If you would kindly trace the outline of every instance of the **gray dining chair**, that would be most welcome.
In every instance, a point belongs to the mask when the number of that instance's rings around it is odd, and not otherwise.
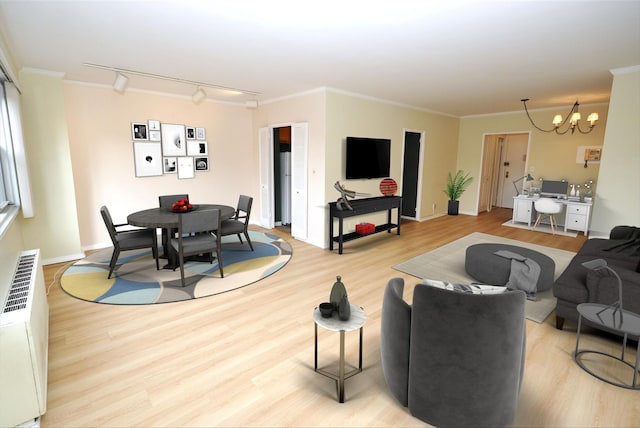
[[[141,229],[135,229],[117,230],[119,228],[131,225],[125,224],[114,224],[108,208],[102,205],[100,212],[111,239],[114,248],[110,262],[108,278],[110,278],[115,268],[120,252],[125,251],[139,249],[151,248],[156,265],[156,269],[159,270],[157,239],[156,230],[147,228]]]
[[[162,208],[170,209],[172,204],[177,201],[184,198],[189,199],[189,194],[174,194],[172,195],[163,195],[159,196],[159,207]],[[165,257],[168,256],[169,241],[171,237],[175,237],[176,229],[162,229],[162,244]]]
[[[170,244],[178,255],[182,287],[186,286],[184,273],[185,257],[193,255],[209,255],[208,259],[209,263],[213,263],[213,252],[216,253],[217,260],[221,278],[224,278],[221,254],[221,247],[219,237],[212,231],[221,229],[220,209],[212,209],[210,210],[198,210],[183,214],[179,214],[178,233],[178,237],[170,239]]]
[[[244,234],[252,252],[254,250],[248,231],[249,220],[253,198],[245,195],[240,195],[235,214],[233,218],[222,221],[220,235],[222,236],[237,235],[241,243],[243,243],[241,234]]]

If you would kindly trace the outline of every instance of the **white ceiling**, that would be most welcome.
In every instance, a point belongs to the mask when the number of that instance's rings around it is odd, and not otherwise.
[[[570,105],[578,98],[581,104],[608,102],[612,80],[611,69],[640,65],[640,1],[568,1],[392,0],[325,0],[314,2],[288,0],[64,1],[0,1],[0,29],[16,66],[63,72],[67,80],[112,85],[115,72],[86,67],[82,63],[93,63],[259,92],[258,96],[237,96],[206,88],[210,98],[242,102],[253,99],[263,102],[323,87],[332,88],[447,114],[461,116],[521,110],[520,98],[531,98],[529,109]],[[192,95],[194,86],[130,75],[129,88]]]

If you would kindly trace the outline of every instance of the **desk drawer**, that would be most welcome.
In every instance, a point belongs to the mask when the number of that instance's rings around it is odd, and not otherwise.
[[[567,209],[568,214],[571,215],[573,214],[586,216],[587,215],[589,211],[589,207],[587,206],[578,205],[574,204],[568,204]]]
[[[579,231],[585,230],[587,218],[586,215],[581,215],[569,214],[566,218],[566,228],[574,230],[581,230]]]

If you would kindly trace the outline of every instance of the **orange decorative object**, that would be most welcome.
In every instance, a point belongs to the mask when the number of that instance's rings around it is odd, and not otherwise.
[[[380,188],[381,193],[385,196],[392,196],[396,193],[398,188],[397,185],[396,181],[391,178],[386,178],[382,180],[381,180],[379,188]]]

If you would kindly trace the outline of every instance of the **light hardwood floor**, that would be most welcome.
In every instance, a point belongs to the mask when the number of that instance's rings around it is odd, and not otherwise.
[[[129,307],[94,304],[72,298],[61,290],[57,279],[64,265],[45,266],[45,279],[49,289],[50,319],[48,410],[42,419],[42,426],[319,426],[425,426],[391,397],[381,373],[379,342],[380,318],[383,290],[389,278],[400,276],[406,280],[405,298],[410,301],[416,279],[392,269],[393,265],[476,231],[577,252],[586,238],[572,238],[500,226],[512,215],[510,209],[499,209],[476,216],[446,216],[423,222],[403,222],[401,236],[381,234],[346,244],[343,256],[286,237],[293,247],[293,258],[285,268],[259,283],[220,295],[179,303]],[[640,426],[640,392],[617,388],[596,379],[579,368],[572,359],[576,325],[567,321],[564,331],[555,330],[553,313],[542,325],[527,320],[527,352],[525,373],[515,426],[582,427]],[[334,381],[313,372],[314,306],[327,300],[336,275],[341,275],[352,303],[363,306],[369,318],[364,329],[364,372],[346,381],[346,403],[337,403]],[[338,356],[338,334],[319,330],[319,365],[332,367]],[[619,352],[620,342],[595,334],[587,334],[581,342],[611,352]],[[347,362],[357,363],[357,333],[347,333]],[[636,351],[629,346],[627,358],[632,358]],[[464,412],[464,397],[459,398]]]

